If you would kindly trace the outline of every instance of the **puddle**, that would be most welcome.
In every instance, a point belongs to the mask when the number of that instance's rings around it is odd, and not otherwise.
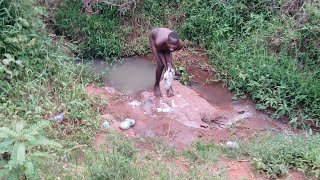
[[[137,94],[143,91],[148,90],[152,90],[154,84],[155,78],[156,65],[149,60],[144,58],[135,57],[125,58],[122,63],[118,63],[105,75],[104,82],[109,86],[111,86],[117,90],[129,94]],[[233,102],[233,95],[227,88],[223,87],[222,83],[214,83],[202,85],[201,83],[192,82],[190,86],[195,91],[203,98],[211,104],[221,107],[230,108]],[[93,72],[100,73],[107,72],[109,68],[103,59],[95,59],[91,65]],[[197,76],[202,77],[206,77],[204,79],[209,78],[208,75],[198,73]]]
[[[120,92],[123,92],[127,94],[136,94],[143,91],[147,90],[152,89],[154,84],[155,78],[156,65],[149,61],[143,58],[135,57],[125,58],[122,62],[118,62],[111,68],[105,63],[104,59],[95,59],[90,65],[94,73],[100,74],[101,73],[106,73],[104,77],[104,82],[109,86],[111,86]]]
[[[208,102],[213,105],[220,106],[218,107],[224,108],[222,107],[230,108],[233,102],[233,98],[232,100],[233,95],[227,88],[223,87],[222,83],[216,83],[204,85],[197,83],[191,83],[190,87],[194,90],[203,98]]]
[[[135,94],[143,91],[146,90],[152,89],[154,84],[155,78],[156,65],[145,59],[141,58],[126,58],[124,62],[122,64],[118,64],[115,68],[116,69],[111,70],[105,82],[115,88],[116,90],[124,92],[130,94]]]

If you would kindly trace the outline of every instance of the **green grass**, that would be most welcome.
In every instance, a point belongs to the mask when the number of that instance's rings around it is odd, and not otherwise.
[[[209,2],[203,1],[182,1],[186,7],[183,10],[187,15],[185,22],[181,27],[180,30],[184,36],[207,48],[211,62],[217,71],[216,76],[222,79],[225,84],[238,95],[246,94],[253,98],[257,103],[257,109],[265,109],[269,108],[275,110],[275,117],[277,118],[284,115],[289,116],[291,125],[295,127],[300,127],[307,128],[311,126],[318,127],[320,114],[319,103],[319,94],[317,90],[320,86],[319,78],[318,53],[319,48],[315,45],[320,33],[317,25],[320,21],[319,16],[319,5],[313,5],[306,3],[302,8],[303,12],[293,12],[293,15],[285,15],[287,8],[286,3],[282,4],[277,1],[271,1],[268,3],[257,3],[253,1],[229,1],[225,3],[218,1],[213,1]],[[252,5],[259,5],[253,9]],[[301,23],[303,17],[305,22]]]
[[[62,151],[64,155],[59,158],[52,158],[44,164],[44,168],[51,172],[50,174],[44,172],[40,173],[42,177],[47,178],[59,177],[64,179],[69,178],[79,178],[84,179],[88,178],[99,179],[159,179],[192,179],[200,177],[203,179],[222,179],[226,178],[226,171],[222,165],[218,165],[216,161],[206,160],[205,162],[193,163],[189,163],[187,157],[178,152],[173,156],[170,154],[171,148],[160,140],[152,139],[146,140],[153,145],[151,149],[141,149],[136,146],[140,143],[147,143],[137,140],[133,141],[132,139],[127,138],[120,134],[107,133],[104,146],[97,150],[85,147]],[[179,161],[187,165],[188,170],[184,169],[175,162]],[[215,171],[210,171],[210,169],[214,169]],[[55,167],[51,165],[55,163]]]
[[[297,170],[305,174],[318,178],[320,177],[320,158],[319,154],[320,150],[319,142],[320,144],[320,139],[319,135],[308,136],[296,135],[274,134],[265,134],[258,136],[250,143],[246,149],[247,153],[252,159],[252,165],[259,171],[265,173],[272,178],[276,178],[283,175],[287,175],[290,170]]]

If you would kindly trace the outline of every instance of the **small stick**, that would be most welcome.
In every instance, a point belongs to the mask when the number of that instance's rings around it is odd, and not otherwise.
[[[166,136],[168,140],[168,138],[171,130],[171,124],[169,124],[169,128]]]
[[[68,150],[69,151],[74,150],[74,149],[82,147],[87,146],[86,144],[82,145],[77,145],[74,147]]]
[[[169,139],[169,143],[172,139],[174,139],[177,134],[180,133],[181,129],[176,133],[174,134],[172,138]]]

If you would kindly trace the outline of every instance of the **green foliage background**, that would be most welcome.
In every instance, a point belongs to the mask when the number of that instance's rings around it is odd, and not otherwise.
[[[99,5],[100,15],[87,15],[81,12],[81,6],[69,6],[68,3],[75,3],[79,5],[79,1],[67,0],[60,8],[56,17],[58,26],[65,35],[75,38],[79,28],[86,32],[86,39],[80,46],[82,54],[111,56],[116,55],[142,55],[149,52],[147,36],[149,31],[153,28],[162,26],[177,29],[184,39],[192,40],[193,45],[205,47],[216,72],[216,76],[222,80],[228,87],[238,95],[248,95],[256,101],[258,109],[271,109],[275,110],[274,116],[277,118],[283,115],[289,116],[291,125],[306,128],[312,126],[319,127],[320,107],[320,94],[319,37],[320,33],[319,24],[320,20],[319,3],[306,1],[270,1],[262,2],[254,0],[244,0],[238,1],[234,0],[222,1],[218,0],[202,1],[181,0],[171,1],[148,0],[140,1],[131,9],[121,13],[115,7],[111,8],[106,5]]]

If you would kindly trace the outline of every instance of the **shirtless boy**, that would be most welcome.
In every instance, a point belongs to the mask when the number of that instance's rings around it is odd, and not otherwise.
[[[182,43],[177,32],[171,30],[166,28],[156,28],[151,31],[149,35],[149,39],[153,55],[154,55],[157,61],[156,78],[155,84],[154,87],[154,93],[156,97],[160,97],[162,96],[162,92],[161,92],[159,83],[164,67],[166,71],[169,68],[173,69],[172,58],[172,52],[175,51],[182,49]],[[167,96],[169,97],[174,96],[172,85],[167,91]]]

